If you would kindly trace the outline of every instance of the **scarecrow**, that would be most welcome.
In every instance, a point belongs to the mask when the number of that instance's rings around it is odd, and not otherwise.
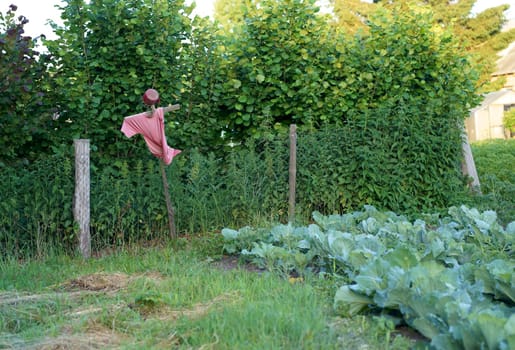
[[[168,146],[165,135],[164,112],[177,110],[181,107],[178,105],[170,105],[166,107],[157,108],[154,106],[160,102],[159,93],[153,89],[147,89],[143,96],[143,101],[146,105],[151,107],[150,111],[144,112],[130,116],[124,118],[121,130],[128,138],[138,134],[142,135],[150,152],[155,156],[160,159],[161,171],[163,181],[164,193],[168,211],[170,235],[175,238],[176,232],[174,220],[174,211],[171,202],[169,192],[168,183],[164,165],[170,165],[174,157],[178,155],[182,151]]]

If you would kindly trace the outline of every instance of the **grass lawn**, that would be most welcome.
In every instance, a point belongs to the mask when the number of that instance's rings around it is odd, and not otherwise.
[[[366,316],[360,316],[350,319],[335,317],[332,311],[333,280],[314,277],[301,281],[284,279],[267,272],[248,269],[242,264],[235,265],[216,253],[209,257],[205,254],[206,247],[184,240],[181,245],[129,249],[86,260],[59,255],[38,261],[5,261],[0,264],[0,348],[13,349],[272,349],[409,349],[415,345],[414,332],[405,333],[393,328],[383,319]]]

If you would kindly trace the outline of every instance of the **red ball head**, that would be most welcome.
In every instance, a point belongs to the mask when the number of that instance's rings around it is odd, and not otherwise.
[[[154,89],[147,89],[144,94],[143,97],[143,102],[147,105],[149,106],[154,105],[159,103],[159,93]]]

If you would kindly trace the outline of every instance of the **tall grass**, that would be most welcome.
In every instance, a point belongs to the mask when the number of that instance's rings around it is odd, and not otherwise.
[[[175,208],[176,227],[180,234],[217,231],[228,225],[238,226],[266,220],[279,220],[287,214],[284,209],[287,205],[287,177],[277,172],[276,159],[267,155],[268,149],[263,149],[259,152],[236,149],[224,159],[218,158],[211,154],[202,154],[195,150],[184,151],[166,170],[172,201]],[[0,183],[0,256],[28,257],[45,255],[50,249],[71,250],[76,246],[77,238],[72,212],[74,184],[73,155],[62,155],[47,158],[23,168],[0,168],[0,177],[7,180]],[[134,161],[120,160],[109,162],[92,157],[91,176],[91,217],[90,228],[94,251],[107,247],[129,245],[136,242],[166,240],[168,232],[167,215],[163,191],[163,185],[158,160],[150,157]],[[287,158],[287,153],[281,157]]]
[[[29,252],[37,256],[44,256],[57,246],[69,247],[70,243],[74,240],[72,211],[73,189],[73,182],[72,164],[69,157],[52,157],[41,161],[36,166],[19,169],[13,169],[5,168],[1,169],[0,200],[0,245],[2,250],[0,256],[10,255],[15,256],[23,255]]]

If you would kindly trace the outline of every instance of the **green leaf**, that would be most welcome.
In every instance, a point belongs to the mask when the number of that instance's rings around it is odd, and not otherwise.
[[[413,327],[423,335],[429,339],[432,339],[436,337],[440,334],[445,334],[448,328],[447,324],[441,319],[437,315],[428,314],[423,317],[417,318],[412,321]]]
[[[415,266],[419,263],[419,259],[414,252],[412,252],[409,248],[405,247],[398,247],[384,255],[383,259],[389,263],[393,267],[399,267],[406,271]]]
[[[496,349],[500,348],[500,343],[504,340],[506,335],[504,331],[506,322],[506,319],[500,318],[496,315],[485,312],[480,314],[475,318],[483,335],[485,339],[489,349]]]
[[[344,233],[339,231],[329,230],[327,233],[327,240],[329,249],[328,254],[332,257],[334,257],[342,261],[347,261],[349,256],[350,252],[352,252],[355,246],[354,241],[352,235],[348,233]]]
[[[221,232],[225,240],[234,240],[238,237],[239,231],[233,229],[225,228],[221,230]]]
[[[513,313],[509,318],[504,327],[504,329],[505,333],[509,336],[515,336],[515,313]]]
[[[232,79],[232,86],[236,89],[240,88],[242,84],[240,80],[234,79]]]
[[[375,291],[387,289],[388,283],[388,273],[390,269],[390,265],[385,261],[379,258],[376,258],[366,265],[362,267],[359,272],[359,275],[354,278],[360,291],[362,291],[368,295],[373,295]]]
[[[357,293],[350,289],[350,286],[346,285],[340,287],[336,293],[334,299],[334,308],[337,313],[342,316],[346,317],[353,316],[358,314],[364,310],[372,303],[372,299],[364,295]]]

